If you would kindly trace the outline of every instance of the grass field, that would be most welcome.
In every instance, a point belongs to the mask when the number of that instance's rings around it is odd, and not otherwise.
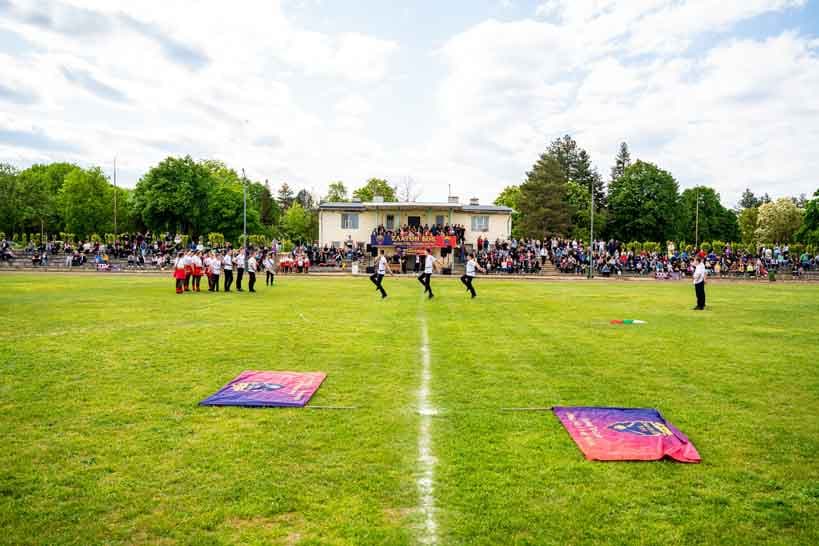
[[[479,298],[471,301],[455,281],[435,278],[436,300],[426,302],[416,281],[385,279],[390,298],[381,301],[366,278],[280,278],[278,286],[251,294],[174,294],[170,277],[7,274],[0,279],[0,544],[411,544],[433,539],[442,544],[819,544],[819,285],[711,283],[708,312],[692,312],[693,291],[689,283],[619,282],[526,282],[478,280]],[[558,404],[656,407],[691,438],[703,458],[702,464],[587,462],[551,412],[506,412],[505,407],[544,407]],[[323,371],[329,375],[311,404],[356,407],[352,410],[203,408],[196,404],[244,369]],[[417,481],[424,471],[419,459],[422,322],[428,328],[430,402],[437,410],[428,432],[433,454],[434,535],[427,529]],[[628,327],[608,325],[610,319],[641,318],[649,324]]]

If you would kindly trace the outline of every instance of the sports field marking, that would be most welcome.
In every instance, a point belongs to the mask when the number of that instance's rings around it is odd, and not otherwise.
[[[418,394],[418,409],[420,416],[418,443],[418,463],[420,471],[417,481],[419,493],[419,510],[423,515],[423,527],[420,542],[424,544],[437,544],[433,479],[436,460],[431,451],[431,419],[438,412],[429,402],[429,384],[431,379],[429,342],[427,324],[423,315],[420,319],[421,335],[421,383]]]

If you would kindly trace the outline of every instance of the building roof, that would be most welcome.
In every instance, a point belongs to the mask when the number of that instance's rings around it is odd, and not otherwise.
[[[322,210],[357,210],[396,209],[424,209],[447,210],[451,209],[466,212],[511,214],[514,210],[508,207],[492,205],[471,205],[458,203],[438,202],[321,202],[318,208]]]

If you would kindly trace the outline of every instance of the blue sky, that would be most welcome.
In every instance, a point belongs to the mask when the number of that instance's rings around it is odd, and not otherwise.
[[[605,178],[620,141],[628,141],[633,155],[670,170],[683,188],[703,183],[715,187],[731,207],[745,187],[774,196],[812,194],[819,182],[819,6],[811,0],[514,0],[389,2],[308,0],[219,2],[92,0],[0,0],[0,105],[0,160],[24,167],[36,162],[66,160],[110,169],[117,156],[120,183],[132,187],[145,171],[169,154],[217,158],[275,186],[284,182],[323,195],[329,182],[342,179],[351,190],[373,175],[398,183],[411,179],[422,200],[444,200],[450,186],[457,195],[491,201],[505,185],[519,183],[548,142],[568,132],[588,151]]]

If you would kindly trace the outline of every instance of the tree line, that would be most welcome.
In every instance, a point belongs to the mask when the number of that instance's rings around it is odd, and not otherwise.
[[[246,180],[223,162],[212,160],[196,161],[188,156],[167,158],[150,169],[132,189],[115,187],[99,167],[85,169],[70,163],[37,164],[21,171],[8,164],[0,164],[0,235],[19,241],[45,236],[51,239],[75,238],[85,240],[135,232],[178,233],[195,240],[202,238],[238,242],[243,232],[244,191],[247,192],[247,232],[259,240],[276,238],[299,242],[312,242],[318,238],[318,198],[306,189],[295,191],[285,182],[274,192],[267,181]],[[397,200],[399,189],[383,179],[373,178],[351,193],[353,198],[369,201],[377,194],[388,200]],[[325,200],[344,201],[351,199],[343,182],[333,182]]]
[[[762,244],[799,242],[819,246],[819,189],[810,201],[803,195],[797,198],[782,198],[772,201],[767,194],[758,198],[747,188],[737,208],[729,209],[722,205],[719,193],[707,186],[697,186],[680,192],[678,183],[671,173],[651,163],[632,159],[627,144],[622,143],[612,165],[607,185],[592,163],[589,155],[569,134],[553,141],[539,157],[521,184],[505,187],[494,203],[514,208],[512,237],[545,238],[555,236],[589,240],[593,198],[594,237],[624,241],[671,241],[690,244],[703,241],[721,241],[741,243],[751,247]]]

